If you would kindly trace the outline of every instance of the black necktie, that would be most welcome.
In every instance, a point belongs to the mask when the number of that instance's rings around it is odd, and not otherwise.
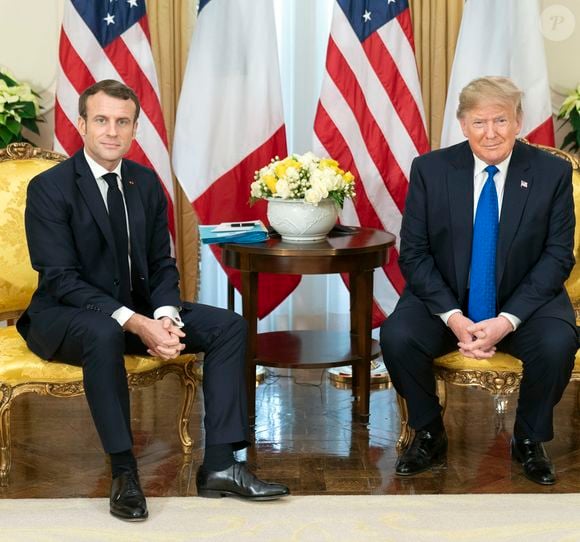
[[[128,258],[128,238],[126,214],[122,195],[119,189],[117,179],[117,174],[113,173],[108,173],[102,176],[108,185],[107,198],[107,203],[109,218],[114,238],[118,269],[118,276],[114,284],[119,286],[119,291],[118,300],[129,308],[132,304],[130,276]]]

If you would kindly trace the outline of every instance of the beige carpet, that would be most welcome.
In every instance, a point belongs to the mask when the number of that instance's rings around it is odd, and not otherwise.
[[[124,542],[245,541],[298,542],[345,541],[353,542],[378,541],[429,542],[450,541],[487,542],[493,541],[562,542],[580,541],[580,494],[487,495],[360,496],[328,496],[296,497],[269,503],[248,503],[233,499],[214,500],[197,498],[149,498],[150,519],[143,523],[125,523],[112,518],[108,512],[108,502],[104,499],[28,499],[24,500],[0,499],[0,540],[7,542]]]

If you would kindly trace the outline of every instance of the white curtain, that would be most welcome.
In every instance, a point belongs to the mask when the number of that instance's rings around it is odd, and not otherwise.
[[[333,5],[334,0],[273,0],[275,5],[285,117],[289,152],[303,153],[311,149],[313,123],[321,86]],[[290,329],[348,329],[350,321],[348,292],[339,275],[304,275],[298,288],[274,311],[259,323],[259,332]],[[227,307],[227,279],[207,246],[203,246],[201,256],[201,281],[199,302],[221,307]],[[236,310],[241,313],[241,299],[236,291]]]

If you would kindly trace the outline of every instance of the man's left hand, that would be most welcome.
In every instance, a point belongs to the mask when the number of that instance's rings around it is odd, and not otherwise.
[[[473,341],[466,343],[462,342],[458,343],[460,351],[464,356],[480,359],[486,359],[492,357],[495,352],[497,344],[509,333],[513,331],[513,325],[502,315],[473,324],[466,329],[472,334]]]

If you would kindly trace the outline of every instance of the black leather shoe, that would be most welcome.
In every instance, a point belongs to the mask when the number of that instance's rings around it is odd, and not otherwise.
[[[141,488],[136,470],[124,472],[112,480],[110,502],[110,513],[114,516],[121,519],[129,521],[144,521],[148,516],[148,512],[145,497]]]
[[[530,480],[539,484],[546,485],[553,485],[556,481],[554,466],[547,453],[542,442],[537,442],[530,439],[520,439],[512,438],[511,448],[512,452],[512,458],[521,463],[523,467],[524,475]]]
[[[399,458],[396,465],[395,470],[396,474],[400,476],[411,476],[422,472],[437,466],[443,466],[446,461],[447,446],[448,442],[445,429],[436,434],[424,430],[416,432],[412,442]]]
[[[198,468],[196,480],[198,496],[213,498],[232,496],[239,497],[244,499],[261,501],[274,500],[290,494],[289,488],[281,484],[264,482],[256,477],[247,467],[245,463],[236,462],[223,471],[209,471],[203,465]]]

